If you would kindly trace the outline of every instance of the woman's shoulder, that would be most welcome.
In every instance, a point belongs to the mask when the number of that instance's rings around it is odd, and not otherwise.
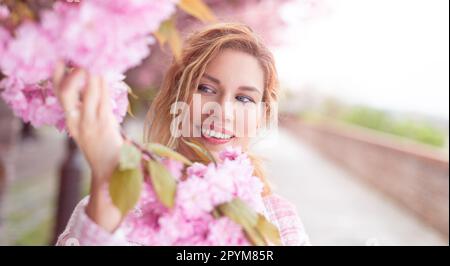
[[[286,198],[276,193],[270,193],[270,194],[263,197],[263,198],[265,205],[269,205],[272,208],[277,209],[275,210],[281,209],[285,209],[289,211],[293,211],[296,209],[294,204]]]
[[[264,203],[266,207],[268,213],[269,219],[276,224],[279,229],[283,244],[284,245],[310,245],[309,238],[306,233],[304,226],[298,214],[296,206],[290,201],[286,198],[280,195],[275,193],[271,193],[271,194],[263,197]]]
[[[293,218],[291,219],[298,218],[299,220],[299,216],[296,205],[288,199],[287,198],[276,193],[272,193],[268,195],[263,197],[263,200],[265,205],[268,212],[274,215],[276,215],[277,219],[282,219],[280,218],[288,217]]]

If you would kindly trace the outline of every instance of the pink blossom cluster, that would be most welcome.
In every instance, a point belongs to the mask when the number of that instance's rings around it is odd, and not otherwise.
[[[9,9],[5,6],[0,4],[0,20],[6,19],[9,15],[10,14]]]
[[[253,175],[253,167],[247,155],[239,150],[231,147],[220,153],[220,161],[217,166],[212,163],[208,165],[196,163],[186,169],[187,178],[178,181],[175,205],[171,210],[163,206],[158,200],[149,181],[145,183],[143,192],[137,206],[125,219],[124,226],[128,235],[142,244],[147,245],[250,245],[241,226],[225,216],[216,219],[212,214],[213,209],[220,204],[228,202],[235,198],[240,198],[252,209],[264,215],[264,205],[261,195],[263,185],[259,178]],[[165,165],[175,176],[179,177],[182,166],[178,162],[172,161],[169,165],[166,160]]]
[[[94,74],[102,75],[111,85],[114,113],[120,122],[126,113],[128,103],[127,94],[127,87],[123,84],[123,73],[129,69],[138,65],[150,52],[149,44],[154,43],[154,39],[150,34],[158,29],[159,25],[175,11],[176,0],[89,0],[74,4],[69,4],[62,1],[56,2],[51,10],[42,11],[39,22],[23,22],[12,34],[0,25],[0,71],[5,77],[0,83],[0,87],[3,91],[2,97],[19,117],[35,126],[46,125],[56,126],[60,129],[64,128],[64,116],[58,102],[55,98],[52,85],[49,81],[58,62],[62,61],[69,65],[83,68]],[[7,10],[3,5],[0,9],[2,15],[7,15]]]

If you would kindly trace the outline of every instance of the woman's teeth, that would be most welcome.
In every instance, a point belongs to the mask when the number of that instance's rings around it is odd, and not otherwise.
[[[215,130],[206,129],[202,129],[202,134],[219,139],[229,139],[233,137],[233,136],[226,134],[214,131]]]

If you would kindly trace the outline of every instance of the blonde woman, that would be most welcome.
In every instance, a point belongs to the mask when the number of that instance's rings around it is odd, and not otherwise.
[[[253,136],[251,128],[260,129],[274,115],[278,92],[277,75],[273,58],[270,52],[256,35],[248,26],[235,23],[219,23],[207,27],[194,33],[186,40],[180,60],[174,60],[167,72],[161,87],[148,113],[145,131],[145,142],[156,142],[169,146],[194,161],[196,157],[184,145],[180,138],[195,138],[211,151],[214,156],[228,146],[239,146],[246,152]],[[123,143],[119,127],[112,113],[107,88],[100,77],[85,74],[83,70],[77,69],[68,74],[61,67],[55,74],[54,80],[59,98],[65,110],[68,128],[89,163],[92,173],[90,194],[77,205],[65,230],[58,239],[58,245],[120,245],[139,244],[125,234],[121,222],[124,218],[110,200],[107,187],[109,179],[118,160],[119,149]],[[265,206],[270,219],[279,229],[283,245],[308,245],[309,241],[293,204],[271,191],[260,162],[252,156],[255,172],[265,185],[263,196]],[[179,128],[175,122],[186,121],[186,117],[190,127],[180,135],[174,130]],[[258,110],[254,119],[237,117],[237,113],[250,110]],[[173,111],[187,103],[189,116],[177,116]],[[225,112],[201,112],[206,106],[212,104]],[[265,109],[257,109],[264,102]],[[201,108],[194,108],[195,103]],[[89,88],[83,89],[82,84]],[[245,129],[238,132],[237,128]]]

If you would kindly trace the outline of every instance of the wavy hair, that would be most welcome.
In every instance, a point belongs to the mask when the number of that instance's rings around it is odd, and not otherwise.
[[[278,78],[273,55],[254,31],[249,26],[239,23],[215,23],[193,33],[186,39],[181,53],[181,57],[177,60],[173,59],[172,63],[166,73],[159,91],[153,101],[147,115],[144,131],[144,141],[161,143],[177,150],[180,144],[179,138],[173,137],[170,133],[170,124],[175,115],[170,112],[172,104],[180,102],[190,103],[208,64],[222,49],[234,49],[252,55],[257,59],[264,72],[264,89],[262,102],[268,103],[264,116],[266,120],[271,119],[274,111],[271,104],[277,101],[279,87]],[[263,195],[271,192],[270,186],[265,173],[261,159],[253,154],[248,154],[254,166],[254,174],[260,178],[265,185]]]

